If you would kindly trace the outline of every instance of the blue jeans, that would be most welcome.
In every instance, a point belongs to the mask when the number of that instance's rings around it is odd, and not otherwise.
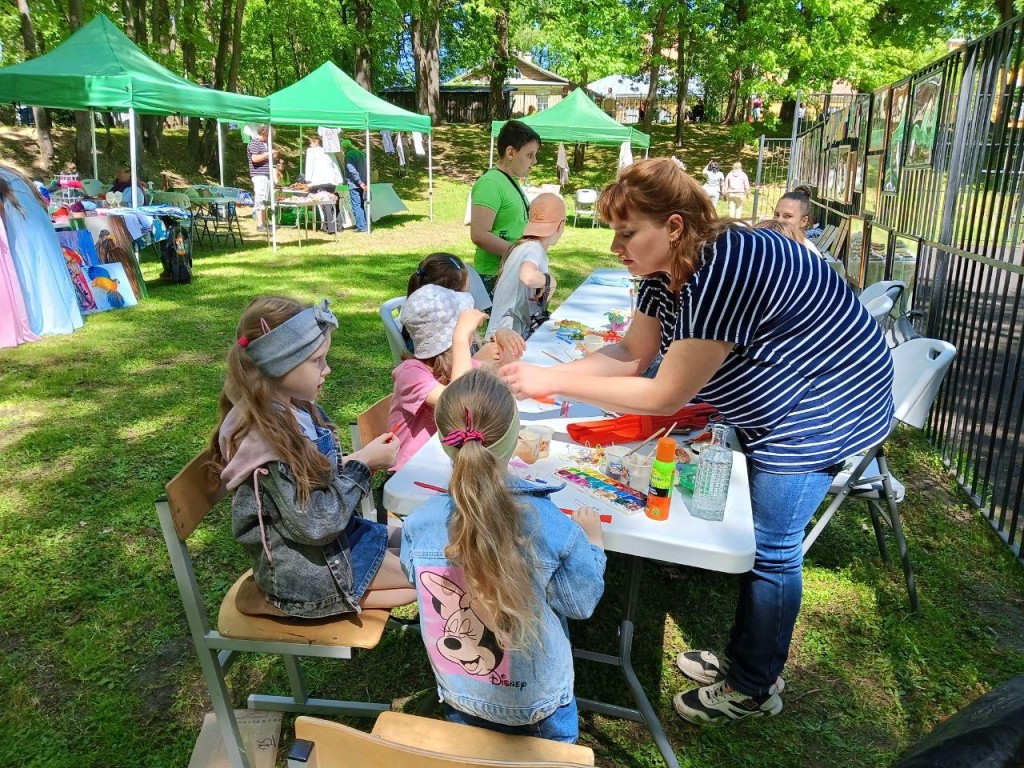
[[[360,232],[365,232],[367,228],[365,205],[365,192],[357,185],[350,183],[349,187],[350,201],[355,223],[356,230]]]
[[[768,692],[785,665],[802,595],[802,545],[806,526],[829,490],[836,468],[801,474],[776,474],[749,467],[751,501],[753,512],[756,550],[754,568],[742,576],[735,618],[726,653],[730,660],[727,680],[731,687],[750,696],[759,696]]]
[[[533,724],[514,726],[496,723],[464,713],[445,704],[445,718],[451,722],[485,728],[505,734],[530,736],[568,743],[577,743],[579,728],[577,701],[574,697],[569,704],[560,707],[547,717]]]

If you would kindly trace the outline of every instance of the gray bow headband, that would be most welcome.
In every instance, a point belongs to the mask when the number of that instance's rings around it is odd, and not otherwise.
[[[269,378],[278,378],[288,373],[311,356],[321,344],[325,336],[339,324],[329,307],[329,303],[325,298],[321,303],[300,312],[283,323],[244,345],[245,351],[263,375]]]

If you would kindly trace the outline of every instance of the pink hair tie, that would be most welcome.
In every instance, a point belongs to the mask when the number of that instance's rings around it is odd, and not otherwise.
[[[249,343],[248,337],[243,336],[238,338],[237,344],[243,348],[247,347]]]
[[[454,447],[460,447],[470,441],[478,441],[483,442],[485,438],[484,434],[479,431],[469,427],[464,430],[454,430],[442,439],[442,444]]]
[[[445,445],[453,447],[460,447],[470,441],[479,441],[483,443],[485,439],[484,434],[478,430],[474,428],[473,423],[472,415],[467,407],[465,411],[466,425],[465,429],[454,430],[444,437],[441,442]]]

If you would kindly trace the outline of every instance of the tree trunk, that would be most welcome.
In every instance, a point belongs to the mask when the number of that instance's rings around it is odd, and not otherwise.
[[[495,17],[495,45],[490,78],[490,92],[491,118],[497,120],[507,119],[504,90],[508,70],[511,64],[509,49],[509,27],[510,15],[509,0],[502,0]]]
[[[74,115],[76,132],[74,161],[79,174],[84,177],[93,174],[92,151],[92,137],[91,132],[94,126],[94,119],[91,112],[79,110]],[[83,19],[82,0],[69,0],[68,7],[68,19],[72,33],[82,27]]]
[[[674,143],[677,148],[683,148],[683,135],[687,109],[688,87],[689,76],[686,70],[686,50],[688,39],[686,20],[681,10],[677,38],[677,100],[676,107],[677,111]]]
[[[214,80],[213,87],[217,90],[224,90],[225,76],[230,50],[233,28],[233,0],[221,0],[219,33],[217,53],[214,62]],[[201,168],[209,168],[215,163],[217,150],[216,133],[216,122],[208,118],[205,123],[205,129],[201,140],[198,158]]]
[[[269,34],[269,39],[271,59],[275,86],[275,92],[281,89],[282,85],[276,51],[276,45],[272,29]]]
[[[104,155],[110,157],[113,153],[114,147],[111,129],[114,125],[114,117],[112,112],[101,112],[101,117],[105,131],[105,142]]]
[[[645,112],[642,121],[643,131],[649,134],[652,118],[652,114],[657,108],[657,93],[660,82],[660,77],[662,58],[661,52],[667,11],[667,6],[665,2],[660,2],[652,37],[652,46],[649,73],[650,81],[647,95]]]
[[[355,37],[357,41],[355,52],[354,73],[354,78],[358,84],[368,91],[373,92],[371,65],[372,53],[370,45],[372,30],[372,0],[354,0],[355,18]]]
[[[732,72],[730,80],[730,87],[726,111],[721,121],[722,124],[731,124],[736,123],[739,105],[739,94],[742,83],[742,67],[736,66]]]
[[[578,173],[582,171],[584,167],[586,145],[582,143],[576,143],[574,147],[573,156],[573,170]]]
[[[997,7],[1000,14],[1001,23],[1004,23],[1015,17],[1017,14],[1014,3],[1014,0],[997,0]]]
[[[435,124],[439,121],[439,92],[440,84],[439,61],[440,23],[440,0],[419,0],[419,14],[412,19],[413,53],[416,71],[416,96],[417,110],[420,114],[429,115]]]
[[[784,122],[794,120],[796,111],[796,99],[785,99],[780,106],[780,120]],[[797,82],[802,75],[800,69],[794,66],[790,68],[787,77],[787,82],[791,84]]]
[[[232,31],[232,37],[231,56],[228,76],[227,81],[227,90],[231,92],[237,92],[237,85],[239,72],[241,51],[241,40],[244,12],[246,4],[246,0],[237,0],[235,11],[234,27]]]
[[[51,134],[51,124],[48,111],[43,108],[33,107],[33,113],[37,136],[36,140],[40,155],[40,162],[44,170],[50,172],[54,156],[54,152]],[[28,0],[16,0],[20,19],[21,32],[27,58],[34,58],[37,54],[36,40],[32,23]]]

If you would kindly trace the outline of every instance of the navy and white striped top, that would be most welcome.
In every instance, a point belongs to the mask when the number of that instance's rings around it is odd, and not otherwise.
[[[797,243],[770,230],[734,228],[704,249],[701,265],[677,294],[671,293],[664,278],[647,278],[640,283],[638,311],[660,321],[663,354],[674,340],[693,338],[726,341],[735,345],[718,371],[698,394],[699,399],[715,406],[736,430],[755,468],[784,474],[822,470],[880,441],[887,435],[893,415],[891,356],[879,327],[836,271]]]

